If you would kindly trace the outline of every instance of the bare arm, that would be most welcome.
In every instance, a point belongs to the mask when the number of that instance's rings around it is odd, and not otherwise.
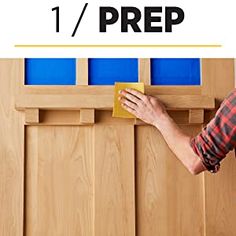
[[[207,170],[206,169],[202,163],[201,159],[196,155],[190,145],[190,141],[191,137],[183,133],[183,132],[176,124],[168,115],[166,112],[161,118],[157,119],[155,126],[161,133],[169,147],[177,157],[189,171],[193,174],[198,174],[205,170]]]
[[[194,152],[191,147],[190,142],[191,137],[183,133],[183,132],[171,118],[166,111],[164,105],[159,101],[155,98],[150,96],[144,95],[137,91],[130,89],[125,90],[121,92],[121,96],[120,100],[124,109],[125,109],[137,117],[145,122],[154,126],[160,131],[169,147],[176,156],[183,164],[192,174],[197,174],[205,170],[206,170],[201,160]]]

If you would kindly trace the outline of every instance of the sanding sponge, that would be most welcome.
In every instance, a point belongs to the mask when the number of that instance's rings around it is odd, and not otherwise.
[[[142,83],[115,83],[114,90],[114,99],[113,112],[112,116],[114,117],[125,118],[135,118],[135,116],[130,113],[124,109],[123,109],[119,100],[118,99],[120,95],[119,92],[121,90],[123,90],[127,88],[131,88],[141,92],[144,93],[144,84]]]

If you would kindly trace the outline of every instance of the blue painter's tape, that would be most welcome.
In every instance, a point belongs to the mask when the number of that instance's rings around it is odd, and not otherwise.
[[[26,66],[25,70],[26,74],[25,83],[29,85],[76,85],[76,59],[26,59]],[[152,85],[201,85],[200,70],[200,59],[152,59],[151,63]],[[117,59],[109,58],[104,59],[89,59],[89,85],[112,85],[116,82],[138,82],[138,59],[125,59],[121,58]]]
[[[92,85],[114,85],[115,82],[138,82],[138,60],[136,59],[127,59],[121,58],[117,59],[109,58],[104,59],[98,58],[100,59],[89,59],[89,84]]]
[[[25,84],[28,85],[75,85],[76,83],[76,60],[74,59],[47,59],[42,58],[38,59],[26,59],[25,62]]]
[[[164,59],[152,59],[151,62],[151,77],[152,85],[200,85],[201,83],[200,63],[200,59],[184,59],[180,58],[176,59],[166,59],[162,58]]]

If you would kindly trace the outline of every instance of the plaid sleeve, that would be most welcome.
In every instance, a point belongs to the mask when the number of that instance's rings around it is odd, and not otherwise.
[[[227,153],[236,147],[236,88],[223,102],[220,107],[215,116],[205,128],[195,137],[191,139],[191,146],[194,151],[201,159],[204,165],[210,172],[214,173],[218,171],[220,167],[220,163],[222,159],[224,159]]]

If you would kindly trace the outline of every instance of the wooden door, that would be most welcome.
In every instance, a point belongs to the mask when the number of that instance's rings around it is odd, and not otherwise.
[[[206,235],[234,235],[235,228],[233,222],[235,215],[234,197],[236,193],[234,181],[236,166],[231,157],[226,160],[220,173],[213,176],[207,173],[193,177],[174,156],[167,146],[160,133],[154,128],[134,119],[125,120],[111,117],[111,111],[113,100],[113,86],[100,87],[96,86],[54,87],[31,87],[23,85],[24,60],[1,60],[0,65],[2,70],[0,74],[1,106],[0,112],[2,119],[0,130],[2,134],[0,155],[3,165],[0,166],[0,200],[4,202],[0,216],[0,234],[5,236],[64,235],[98,236],[113,235],[139,236]],[[170,114],[181,127],[190,135],[197,134],[213,112],[214,98],[221,100],[234,87],[233,60],[223,59],[202,59],[202,86],[172,87],[150,86],[150,61],[146,59],[139,59],[139,80],[145,82],[147,94],[158,96],[167,106]],[[87,60],[78,60],[78,68],[83,68],[83,72],[77,73],[82,85],[88,84]],[[222,83],[221,77],[229,78]],[[10,80],[3,80],[6,76]]]

